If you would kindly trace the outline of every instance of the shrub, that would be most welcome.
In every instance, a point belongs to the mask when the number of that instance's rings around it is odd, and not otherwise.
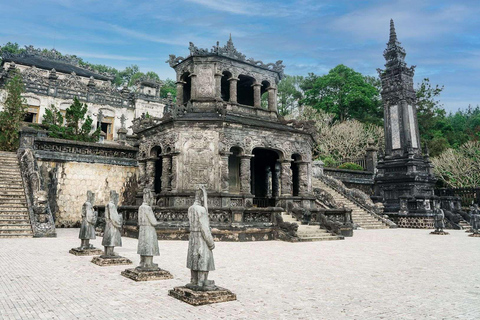
[[[349,162],[347,162],[342,164],[337,168],[342,169],[355,170],[362,171],[364,170],[363,167],[357,164]]]

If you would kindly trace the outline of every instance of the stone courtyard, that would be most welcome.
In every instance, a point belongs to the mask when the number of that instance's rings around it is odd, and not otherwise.
[[[0,319],[247,319],[480,319],[480,275],[478,264],[480,257],[480,242],[475,238],[468,237],[464,231],[450,230],[450,236],[432,236],[428,230],[394,229],[356,231],[355,237],[342,241],[291,243],[277,241],[259,242],[217,242],[215,252],[218,268],[210,276],[217,284],[231,289],[237,296],[237,301],[198,307],[190,306],[167,295],[168,290],[188,282],[190,276],[185,264],[188,241],[159,241],[161,256],[154,259],[160,267],[170,271],[175,277],[171,280],[144,282],[135,282],[121,276],[120,272],[129,266],[100,267],[90,263],[91,257],[78,257],[67,253],[71,247],[78,245],[78,229],[57,229],[58,238],[34,238],[2,239],[0,247]],[[140,258],[136,253],[137,239],[123,238],[123,248],[115,248],[119,254],[128,258],[137,266]],[[97,238],[92,244],[100,246],[101,238]]]

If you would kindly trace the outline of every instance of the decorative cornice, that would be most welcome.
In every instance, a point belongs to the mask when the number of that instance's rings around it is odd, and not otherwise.
[[[219,46],[219,42],[211,49],[205,49],[196,47],[191,41],[189,47],[190,53],[189,57],[198,56],[220,56],[243,62],[257,67],[279,73],[282,75],[285,67],[282,60],[278,60],[277,62],[273,63],[268,63],[266,64],[259,60],[256,60],[252,58],[247,59],[245,55],[240,52],[236,49],[230,36],[229,40],[228,40],[226,45],[222,47]],[[171,67],[175,67],[177,65],[181,63],[188,58],[180,57],[174,55],[170,55],[167,61]]]

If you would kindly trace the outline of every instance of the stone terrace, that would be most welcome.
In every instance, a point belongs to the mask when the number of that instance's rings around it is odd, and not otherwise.
[[[138,283],[119,275],[126,266],[100,267],[90,263],[91,257],[77,257],[68,253],[68,249],[79,245],[78,229],[58,229],[58,238],[27,239],[0,239],[0,319],[319,319],[480,319],[480,239],[468,237],[464,231],[450,231],[450,236],[434,236],[428,234],[430,230],[357,230],[354,237],[341,241],[301,243],[270,242],[219,242],[214,251],[217,268],[211,275],[217,284],[231,290],[237,294],[238,301],[199,307],[193,307],[168,296],[167,291],[172,288],[187,283],[189,279],[189,270],[185,268],[187,241],[160,241],[161,256],[156,261],[175,276],[172,280]],[[118,249],[118,253],[131,259],[138,265],[139,258],[136,254],[137,239],[124,238],[124,247]],[[101,237],[92,242],[99,246]]]

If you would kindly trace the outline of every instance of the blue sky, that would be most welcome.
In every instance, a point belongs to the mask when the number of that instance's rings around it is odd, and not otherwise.
[[[309,72],[324,74],[337,65],[342,63],[364,74],[373,75],[384,65],[383,51],[388,40],[390,18],[394,18],[398,37],[407,52],[407,63],[417,65],[415,83],[419,82],[425,77],[429,77],[432,83],[446,86],[441,98],[444,108],[451,111],[480,103],[480,0],[451,1],[443,0],[392,0],[388,1],[372,0],[367,1],[317,0],[268,1],[238,0],[115,1],[79,0],[26,0],[12,1],[0,0],[0,44],[10,41],[25,45],[31,44],[37,47],[55,48],[63,53],[75,54],[90,62],[110,65],[120,69],[136,63],[142,71],[155,71],[163,78],[174,78],[174,71],[165,63],[169,54],[188,55],[189,40],[199,47],[211,48],[218,40],[223,46],[231,32],[236,48],[248,56],[268,63],[283,59],[288,75],[305,75]]]

